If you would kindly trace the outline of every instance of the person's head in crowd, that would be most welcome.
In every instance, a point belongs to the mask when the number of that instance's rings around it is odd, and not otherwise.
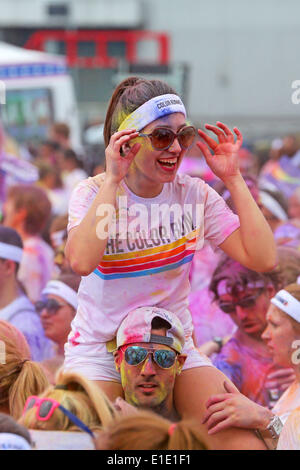
[[[99,450],[206,450],[203,438],[199,429],[199,423],[192,421],[184,420],[174,423],[154,413],[144,411],[140,411],[129,416],[125,416],[117,417],[109,426],[99,433],[96,442],[96,449]]]
[[[4,214],[4,225],[13,228],[18,231],[23,240],[31,236],[37,236],[41,234],[46,225],[51,213],[51,204],[44,190],[35,186],[29,185],[16,185],[9,188],[6,201],[3,206]]]
[[[214,295],[214,299],[223,312],[229,314],[231,318],[241,332],[258,340],[261,340],[261,335],[266,326],[266,314],[269,306],[270,300],[281,286],[281,281],[280,274],[276,271],[265,273],[258,273],[244,267],[232,259],[224,255],[221,259],[213,274],[209,289]]]
[[[236,213],[236,210],[230,193],[225,185],[222,181],[219,181],[214,187],[214,188],[222,197],[233,212]],[[259,201],[259,192],[257,179],[254,176],[250,175],[244,175],[243,177],[252,196],[256,202],[257,204]]]
[[[60,146],[56,141],[52,140],[45,140],[39,145],[37,155],[37,160],[51,165],[57,163],[57,156],[60,151]]]
[[[82,168],[82,164],[77,155],[72,149],[66,149],[63,154],[63,156],[60,163],[61,170],[68,172],[70,172],[77,168]]]
[[[4,413],[0,413],[0,450],[31,450],[33,445],[30,434],[27,428],[18,423],[10,416]]]
[[[57,122],[52,125],[52,126],[50,130],[50,139],[57,143],[58,144],[65,149],[70,148],[70,128],[66,123],[62,122]]]
[[[62,186],[62,181],[60,175],[59,169],[56,167],[47,163],[42,163],[38,165],[39,167],[39,180],[38,184],[42,187],[46,188],[46,190],[52,190],[63,187]]]
[[[281,290],[271,299],[271,303],[267,315],[267,327],[262,336],[263,339],[267,344],[272,354],[275,363],[284,366],[293,367],[298,376],[298,381],[300,378],[300,369],[299,365],[300,349],[300,285],[295,283],[287,286]]]
[[[21,259],[22,258],[23,244],[21,237],[14,229],[0,225],[0,291],[2,294],[8,294],[17,296],[18,285],[17,276]]]
[[[23,414],[19,422],[30,429],[53,431],[81,431],[90,433],[101,429],[101,427],[109,425],[114,418],[116,413],[106,396],[97,385],[79,374],[71,371],[65,372],[61,369],[56,376],[56,385],[49,387],[37,397],[28,395],[27,401],[24,407]]]
[[[132,405],[141,408],[151,409],[166,417],[170,417],[176,413],[173,403],[173,390],[176,377],[181,373],[186,357],[182,352],[185,340],[183,327],[176,315],[164,309],[153,307],[140,307],[130,312],[121,324],[118,330],[116,340],[117,349],[114,354],[116,369],[120,372],[122,385],[126,401]]]
[[[67,239],[67,234],[68,214],[60,216],[56,216],[52,221],[49,232],[50,232],[50,238],[52,247],[55,253],[54,260],[55,264],[59,269],[61,274],[72,274],[73,271],[68,260],[65,255],[65,247]]]
[[[39,364],[32,361],[28,344],[23,334],[15,327],[4,320],[0,320],[0,407],[0,411],[9,414],[17,419],[21,416],[26,400],[29,395],[35,395],[41,393],[48,386],[48,382],[44,373]]]
[[[75,316],[78,305],[77,294],[81,279],[81,277],[75,274],[61,274],[57,280],[52,280],[48,282],[42,293],[44,299],[36,303],[36,308],[40,315],[41,321],[45,332],[45,336],[54,342],[58,347],[58,354],[63,354],[65,344],[69,335],[72,321]]]
[[[300,188],[299,186],[290,197],[288,201],[288,212],[289,218],[293,219],[297,219],[300,220]]]
[[[66,240],[67,236],[67,234],[68,214],[64,214],[66,215],[60,215],[53,218],[50,227],[49,231],[52,249],[55,250]]]
[[[283,146],[283,142],[282,139],[278,138],[276,138],[272,140],[269,152],[269,159],[275,161],[277,161],[282,155]]]
[[[299,147],[297,141],[296,136],[292,135],[288,135],[284,137],[282,143],[282,154],[287,156],[291,158],[292,157],[293,157],[298,150]]]
[[[284,222],[288,221],[288,207],[287,202],[284,196],[278,191],[273,191],[266,189],[262,189],[259,193],[259,205],[262,212],[265,218],[269,224],[273,232]]]
[[[281,279],[282,285],[288,285],[296,282],[300,272],[300,251],[295,248],[287,246],[279,246],[277,249],[278,263],[278,267],[277,269],[280,275]]]

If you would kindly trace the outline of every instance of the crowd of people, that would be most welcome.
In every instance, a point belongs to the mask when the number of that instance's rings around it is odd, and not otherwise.
[[[185,108],[180,98],[170,86],[160,81],[129,78],[118,85],[109,103],[104,128],[106,167],[86,168],[84,157],[78,155],[71,146],[70,131],[67,123],[55,123],[49,131],[48,139],[26,152],[13,150],[12,139],[0,128],[0,196],[2,218],[0,228],[0,449],[197,450],[236,449],[300,449],[300,144],[295,135],[281,136],[270,143],[268,158],[263,160],[250,147],[242,146],[243,136],[236,127],[233,132],[221,122],[198,129],[188,123]]]

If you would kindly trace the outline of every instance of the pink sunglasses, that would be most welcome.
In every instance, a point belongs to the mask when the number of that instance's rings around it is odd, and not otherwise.
[[[30,396],[26,401],[23,412],[23,416],[30,408],[36,407],[36,418],[41,421],[46,421],[50,419],[54,412],[57,408],[61,410],[74,424],[84,431],[88,433],[93,437],[94,436],[91,430],[76,416],[68,410],[62,406],[59,402],[53,399],[45,397],[44,398],[40,398],[36,396]]]

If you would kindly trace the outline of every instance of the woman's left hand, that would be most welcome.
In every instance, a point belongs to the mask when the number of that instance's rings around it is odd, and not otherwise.
[[[229,178],[240,176],[238,151],[242,144],[243,138],[241,132],[236,127],[233,129],[237,137],[237,141],[229,128],[224,124],[219,121],[216,123],[218,127],[207,124],[206,123],[205,128],[213,132],[218,138],[219,142],[217,142],[200,129],[198,129],[199,136],[206,142],[198,141],[197,144],[205,158],[208,165],[216,176],[225,182]],[[214,153],[212,155],[210,150]]]
[[[206,423],[208,430],[208,434],[214,434],[222,430],[232,427],[237,427],[247,429],[266,429],[270,419],[273,415],[271,411],[255,403],[239,392],[234,385],[226,381],[225,380],[224,385],[226,393],[210,397],[206,404],[207,410],[203,419],[202,424]]]

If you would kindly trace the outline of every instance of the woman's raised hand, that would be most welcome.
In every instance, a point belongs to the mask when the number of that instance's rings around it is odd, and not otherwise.
[[[215,175],[219,177],[224,182],[228,179],[240,175],[239,168],[238,153],[243,141],[242,135],[236,127],[233,129],[237,137],[237,141],[229,128],[224,124],[219,121],[216,123],[218,127],[207,124],[205,126],[206,129],[212,131],[218,138],[219,142],[217,142],[200,129],[198,129],[199,136],[205,141],[198,141],[197,144],[204,156],[207,163]]]
[[[273,416],[271,411],[255,403],[239,392],[234,385],[226,381],[224,383],[224,387],[227,393],[211,396],[207,402],[206,405],[207,410],[204,416],[202,423],[206,423],[208,430],[208,434],[214,434],[222,430],[232,427],[236,427],[252,429],[265,429],[269,422],[271,416]]]
[[[135,139],[139,134],[136,130],[132,129],[124,129],[126,130],[119,131],[115,133],[111,136],[109,144],[105,150],[106,162],[106,176],[114,183],[120,183],[127,173],[130,165],[140,148],[141,144],[136,143],[125,153],[121,154],[122,147],[132,139]]]

